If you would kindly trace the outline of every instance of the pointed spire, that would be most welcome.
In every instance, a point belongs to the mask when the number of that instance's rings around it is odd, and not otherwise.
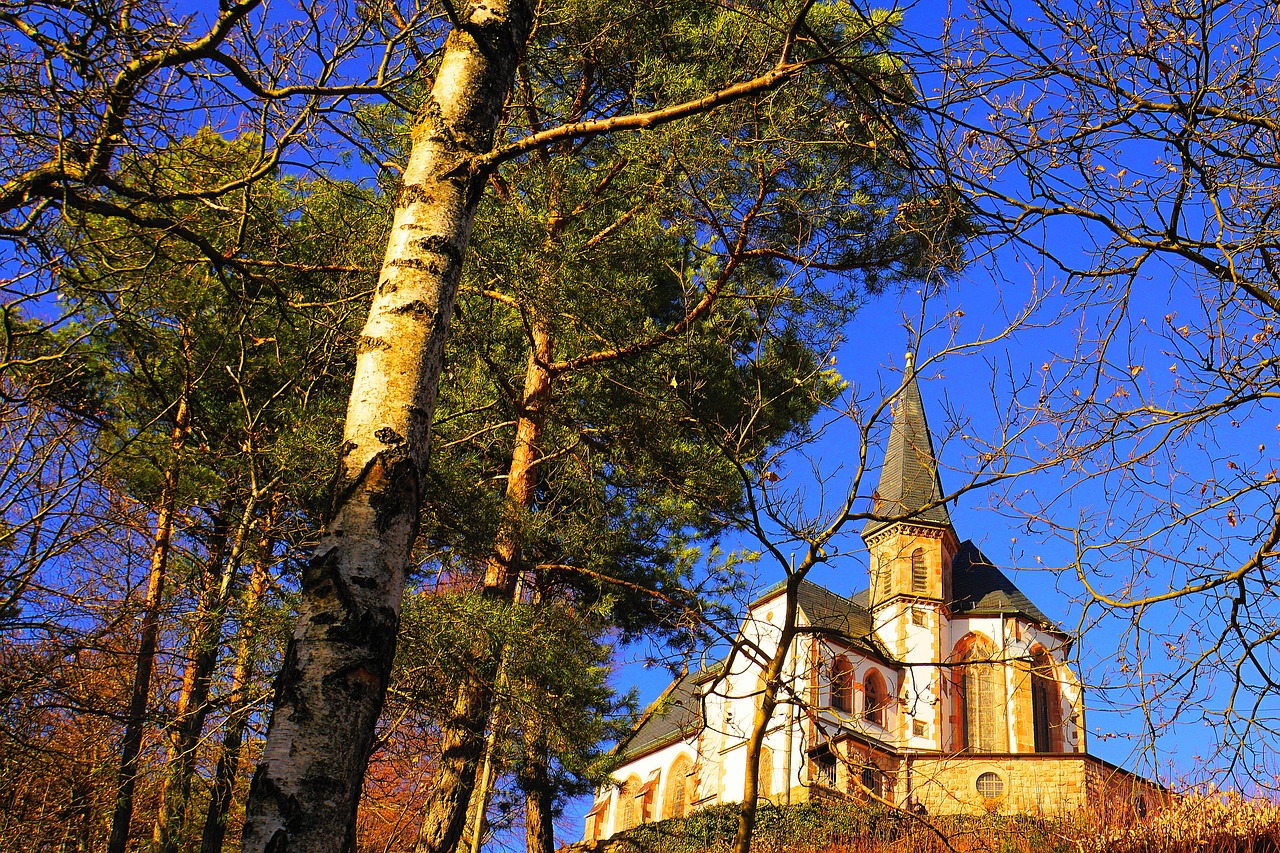
[[[951,527],[951,521],[944,504],[940,503],[943,494],[938,471],[938,465],[917,381],[913,352],[906,354],[905,384],[893,402],[893,420],[889,442],[875,495],[875,513],[884,516],[902,516],[914,513],[910,521]],[[886,526],[885,522],[871,521],[864,527],[863,536],[873,534]]]

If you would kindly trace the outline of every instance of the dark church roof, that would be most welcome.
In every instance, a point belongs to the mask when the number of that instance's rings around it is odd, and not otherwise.
[[[893,403],[893,421],[888,445],[875,495],[874,511],[879,517],[891,519],[909,516],[913,521],[950,526],[951,522],[945,506],[941,501],[943,493],[938,472],[938,466],[912,360],[909,353],[906,369],[908,378]],[[890,522],[873,520],[864,525],[863,536],[872,535]]]
[[[877,654],[883,655],[884,651],[878,645],[873,633],[873,619],[864,602],[844,597],[814,582],[802,580],[797,589],[797,604],[811,626],[829,631]],[[752,609],[785,589],[786,582],[782,581],[769,589],[751,604]]]
[[[1013,583],[1007,576],[991,563],[971,541],[966,540],[960,547],[954,559],[952,569],[952,594],[951,611],[958,615],[989,615],[1009,613],[1018,613],[1043,626],[1054,627],[1054,623],[1037,608]]]
[[[974,616],[1005,614],[1020,614],[1041,626],[1056,628],[1055,624],[1000,570],[991,563],[972,541],[966,540],[959,548],[952,565],[952,600],[948,606],[953,615]],[[869,590],[863,590],[851,596],[851,601],[864,609],[869,607]]]
[[[637,725],[626,738],[618,745],[618,749],[628,758],[640,755],[694,735],[702,728],[702,705],[697,686],[704,676],[710,674],[711,669],[698,672],[686,672],[675,680],[654,703],[647,708]]]

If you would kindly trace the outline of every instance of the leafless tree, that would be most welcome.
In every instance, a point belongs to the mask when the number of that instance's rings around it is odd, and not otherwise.
[[[1088,604],[1086,622],[1107,621],[1124,631],[1121,669],[1111,680],[1147,712],[1150,735],[1193,717],[1212,724],[1232,757],[1221,767],[1272,784],[1260,758],[1276,735],[1273,564],[1280,535],[1280,500],[1273,443],[1277,312],[1280,306],[1276,107],[1280,91],[1275,45],[1280,25],[1274,5],[1248,2],[1015,4],[980,0],[948,19],[941,38],[911,48],[940,146],[921,160],[972,203],[975,221],[1007,259],[1021,256],[1061,277],[1063,302],[1073,314],[1074,339],[1040,358],[1023,376],[1036,387],[1023,401],[1054,426],[1042,439],[1066,467],[1061,489],[1022,494],[1019,505],[1028,531],[1065,555],[1060,564]],[[1066,513],[1067,500],[1096,495],[1092,509]]]

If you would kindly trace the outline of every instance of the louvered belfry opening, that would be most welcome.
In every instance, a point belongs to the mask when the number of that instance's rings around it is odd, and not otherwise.
[[[912,593],[918,595],[928,594],[928,577],[923,548],[915,548],[911,555],[911,575]]]

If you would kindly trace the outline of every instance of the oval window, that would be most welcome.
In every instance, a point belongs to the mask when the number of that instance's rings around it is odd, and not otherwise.
[[[1001,777],[993,772],[985,772],[978,776],[976,781],[975,786],[979,794],[985,798],[990,799],[1000,798],[1003,795],[1004,783]]]

